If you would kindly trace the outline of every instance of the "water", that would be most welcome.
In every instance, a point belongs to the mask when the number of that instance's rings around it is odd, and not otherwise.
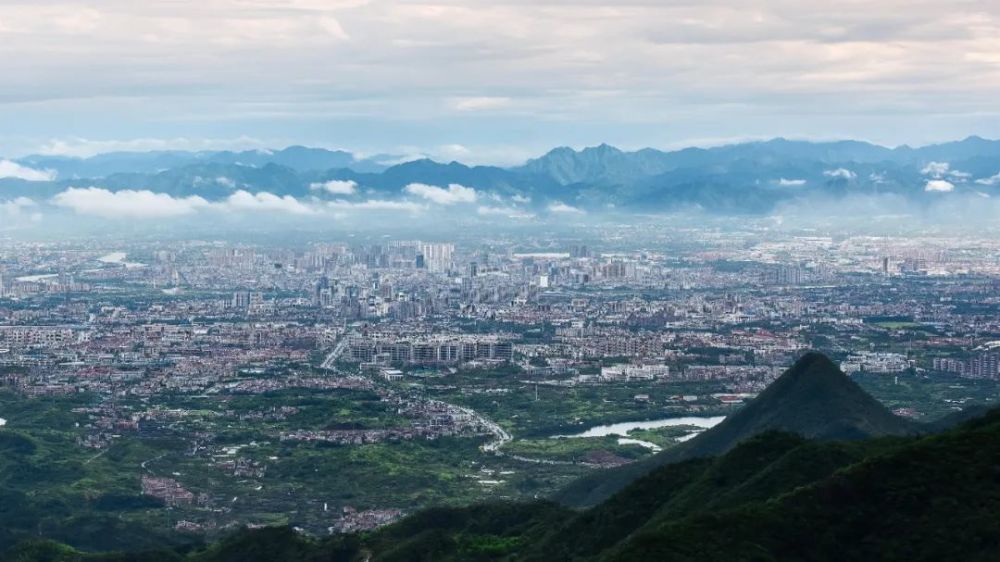
[[[619,438],[616,442],[620,445],[624,445],[631,444],[638,445],[647,449],[654,453],[659,452],[663,449],[654,443],[642,440],[635,439],[629,438]]]
[[[101,257],[97,261],[107,264],[123,265],[127,268],[134,268],[145,267],[146,264],[135,262],[126,262],[127,254],[124,252],[113,252]]]
[[[674,417],[657,420],[633,422],[625,422],[596,426],[577,434],[554,436],[571,438],[588,437],[602,437],[614,435],[623,437],[627,437],[630,431],[638,429],[651,429],[676,426],[694,426],[703,430],[713,427],[722,421],[726,416],[704,417],[686,416],[688,417]],[[689,439],[698,432],[685,437]]]
[[[15,280],[19,282],[28,282],[32,283],[39,282],[59,277],[59,274],[45,274],[33,275],[18,277]]]

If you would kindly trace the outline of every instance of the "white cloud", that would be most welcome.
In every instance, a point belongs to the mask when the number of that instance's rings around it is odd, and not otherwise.
[[[548,206],[548,210],[553,213],[570,214],[584,214],[585,211],[576,207],[567,204],[562,202],[554,202]]]
[[[294,214],[315,214],[315,210],[291,196],[280,196],[267,192],[260,192],[253,194],[244,190],[240,190],[229,196],[225,201],[225,205],[228,209],[238,211],[265,212],[274,212]]]
[[[18,217],[25,211],[23,210],[36,206],[36,203],[31,199],[24,197],[19,197],[12,200],[0,202],[0,216],[14,217]]]
[[[345,31],[340,22],[340,21],[335,18],[327,16],[318,19],[318,24],[322,30],[326,32],[331,37],[337,40],[346,41],[350,39],[349,34]]]
[[[971,174],[963,171],[950,169],[950,164],[947,162],[930,162],[921,170],[921,174],[928,176],[934,179],[941,179],[949,177],[963,183],[970,178]]]
[[[358,184],[352,180],[331,180],[324,182],[319,182],[310,184],[310,190],[320,190],[331,194],[340,195],[353,195],[357,190]]]
[[[792,179],[780,178],[777,182],[779,186],[786,187],[800,187],[806,185],[806,180],[802,179]]]
[[[328,203],[327,207],[334,210],[348,210],[395,211],[418,212],[426,210],[426,206],[421,204],[409,201],[375,200],[369,200],[358,202],[354,202],[342,200],[337,200]]]
[[[955,186],[949,181],[938,179],[931,180],[928,180],[925,186],[925,192],[950,192],[954,190]]]
[[[508,145],[477,145],[471,146],[454,143],[425,147],[409,145],[395,147],[392,152],[399,156],[392,158],[381,158],[378,163],[386,166],[390,166],[427,158],[441,162],[459,161],[467,165],[510,166],[521,165],[529,159],[537,156],[541,152],[548,150],[552,146]]]
[[[520,203],[525,204],[531,202],[531,197],[519,194],[516,194],[511,197],[512,202]]]
[[[975,180],[976,184],[992,186],[996,185],[1000,185],[1000,173],[996,173],[998,174],[988,177]]]
[[[949,172],[950,166],[949,162],[937,162],[931,161],[921,171],[921,175],[926,175],[935,178],[940,178]]]
[[[79,188],[72,187],[54,196],[52,201],[55,205],[73,210],[77,214],[111,218],[169,218],[191,214],[198,210],[210,207],[211,203],[199,196],[176,198],[166,194],[147,191],[126,190],[114,192],[99,187]]]
[[[475,189],[456,184],[450,184],[447,189],[441,187],[419,183],[412,183],[404,187],[404,192],[417,196],[438,204],[445,205],[450,205],[458,203],[472,203],[476,201],[477,195]]]
[[[39,170],[24,166],[12,161],[6,160],[0,160],[0,178],[14,178],[29,181],[53,181],[56,177],[56,172],[51,170]]]
[[[178,128],[199,131],[256,129],[275,138],[303,133],[302,123],[318,115],[328,127],[358,121],[356,129],[337,132],[397,142],[448,142],[464,126],[470,136],[533,136],[549,129],[544,143],[601,141],[601,135],[631,138],[662,128],[647,124],[671,123],[670,139],[697,134],[724,137],[738,132],[771,135],[790,125],[778,115],[802,115],[793,127],[808,133],[852,128],[855,136],[879,136],[888,141],[925,141],[966,132],[995,130],[998,11],[995,2],[850,2],[827,10],[796,2],[646,1],[567,3],[561,0],[430,2],[323,2],[319,0],[179,0],[139,3],[116,0],[9,1],[0,3],[0,21],[9,34],[0,70],[12,107],[4,117],[5,129],[28,130],[33,121],[40,135],[58,134],[60,117],[78,116],[77,129],[123,112],[120,129],[170,131]],[[496,127],[470,121],[466,112],[443,124],[437,116],[507,105],[509,94],[520,114]],[[374,129],[401,116],[425,118],[436,126]],[[72,71],[95,59],[102,63],[89,74]],[[937,78],[933,88],[914,87],[929,75]],[[404,129],[415,130],[408,139],[399,138]]]
[[[134,219],[174,218],[192,214],[199,211],[232,212],[264,212],[306,215],[318,213],[316,209],[290,196],[280,196],[267,192],[250,193],[244,190],[236,191],[223,201],[211,202],[200,196],[178,197],[146,190],[128,190],[114,191],[97,187],[80,188],[72,187],[54,196],[51,202],[57,206],[73,210],[76,214],[109,218]]]
[[[823,175],[828,177],[849,180],[856,178],[856,173],[852,171],[845,168],[839,168],[832,170],[827,170],[823,172]]]
[[[35,151],[43,155],[85,158],[108,152],[137,152],[179,150],[193,151],[264,149],[264,142],[250,137],[243,136],[231,139],[189,138],[143,138],[124,140],[98,140],[75,137],[49,140]]]
[[[236,182],[228,177],[221,176],[216,178],[216,183],[222,186],[232,189],[236,189]]]
[[[477,207],[477,214],[484,216],[505,216],[509,218],[522,219],[526,219],[535,218],[534,214],[518,208],[510,207],[482,206]]]
[[[478,96],[476,97],[469,97],[455,98],[451,100],[451,105],[455,110],[462,111],[483,111],[503,108],[511,105],[511,99],[507,97],[487,96]]]

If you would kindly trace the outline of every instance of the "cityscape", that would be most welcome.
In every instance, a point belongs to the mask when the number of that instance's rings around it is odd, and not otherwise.
[[[739,229],[609,225],[586,237],[543,238],[503,235],[426,241],[389,238],[262,245],[224,240],[35,242],[6,239],[0,246],[0,361],[4,422],[14,428],[24,401],[60,408],[60,415],[43,420],[53,444],[71,449],[83,472],[113,471],[119,493],[161,500],[168,509],[131,512],[123,517],[208,536],[238,525],[290,524],[315,534],[371,530],[434,504],[529,498],[552,493],[581,474],[634,462],[697,435],[761,392],[806,350],[821,350],[897,415],[924,422],[997,399],[1000,381],[1000,243],[995,238],[847,235],[773,230],[752,221]]]
[[[989,562],[1000,557],[1000,0],[721,1],[717,0],[0,0],[0,562]]]

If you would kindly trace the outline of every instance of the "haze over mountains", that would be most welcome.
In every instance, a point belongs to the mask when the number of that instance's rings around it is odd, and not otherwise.
[[[115,207],[139,208],[144,198],[157,197],[177,212],[165,212],[162,205],[138,216],[158,219],[217,207],[308,214],[328,209],[418,211],[439,206],[469,205],[478,215],[524,218],[540,215],[577,215],[587,212],[658,212],[693,207],[720,214],[765,214],[785,203],[817,197],[889,196],[923,205],[959,197],[987,200],[1000,197],[1000,141],[971,137],[959,141],[916,148],[905,146],[892,149],[860,141],[810,142],[779,139],[709,148],[690,148],[669,152],[652,149],[627,152],[605,144],[580,150],[559,147],[518,167],[470,166],[458,162],[440,163],[425,159],[403,162],[396,155],[359,158],[347,152],[294,146],[278,151],[109,153],[83,159],[57,156],[34,156],[0,162],[0,205],[20,200],[22,207],[52,205],[84,214],[113,217]]]

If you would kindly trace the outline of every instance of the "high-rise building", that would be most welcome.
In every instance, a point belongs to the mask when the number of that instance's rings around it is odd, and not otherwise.
[[[252,295],[250,291],[235,291],[230,305],[234,308],[239,308],[244,309],[250,307]]]
[[[446,271],[451,268],[454,250],[454,245],[449,243],[424,243],[421,247],[421,252],[424,258],[427,269],[431,271],[438,272]]]

